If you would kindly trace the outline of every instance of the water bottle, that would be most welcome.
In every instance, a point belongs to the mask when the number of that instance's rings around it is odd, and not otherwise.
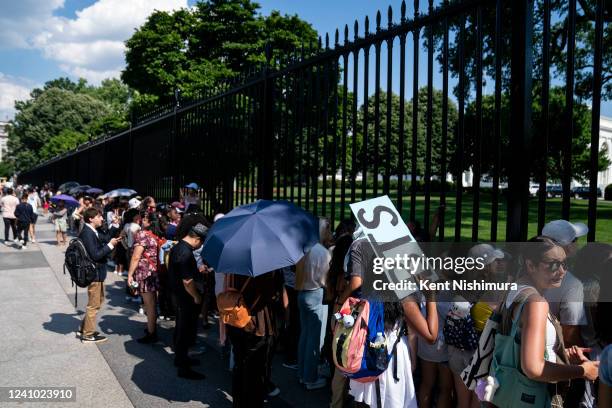
[[[388,360],[385,337],[384,337],[382,332],[378,332],[374,342],[372,344],[374,348],[375,356],[375,364],[377,369],[382,370],[386,369],[387,364]]]
[[[375,339],[374,343],[377,348],[379,348],[383,346],[385,342],[385,339],[382,332],[377,332],[377,335]]]

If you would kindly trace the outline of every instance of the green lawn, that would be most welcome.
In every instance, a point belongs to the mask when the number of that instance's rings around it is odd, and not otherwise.
[[[596,230],[596,240],[600,242],[607,242],[612,243],[612,201],[598,200]],[[480,196],[480,205],[478,225],[478,238],[483,241],[491,239],[491,213],[492,202],[490,193],[482,192]],[[462,215],[461,240],[471,240],[473,220],[472,216],[473,202],[473,196],[467,193],[463,195],[461,211]],[[445,239],[454,240],[454,232],[456,204],[454,192],[450,192],[446,198],[445,227]],[[587,223],[588,200],[580,199],[571,199],[570,221]],[[534,236],[537,232],[538,202],[536,198],[530,198],[528,236]],[[557,219],[561,218],[561,198],[547,199],[546,212],[546,221]],[[497,239],[505,240],[506,216],[506,200],[502,197],[499,204],[498,227]],[[325,214],[322,214],[322,189],[318,190],[317,201],[317,214],[330,217],[331,213],[331,189],[327,188],[327,192]],[[418,193],[416,201],[416,217],[422,224],[425,198],[422,193]],[[403,200],[402,216],[405,220],[409,220],[410,204],[410,192],[405,190]],[[335,218],[337,222],[341,217],[340,196],[338,187],[336,194]],[[431,197],[431,215],[438,208],[440,200],[439,194],[435,193]],[[306,195],[305,188],[302,188],[302,206],[312,211],[314,202],[311,196],[308,204],[305,200]],[[350,187],[348,184],[344,216],[349,216],[350,212],[348,205],[350,201]],[[356,201],[362,201],[361,189],[356,189]],[[372,189],[367,189],[367,198],[374,197]],[[393,192],[390,197],[395,204],[397,193]],[[297,203],[297,187],[294,192]],[[288,189],[288,199],[291,191]]]

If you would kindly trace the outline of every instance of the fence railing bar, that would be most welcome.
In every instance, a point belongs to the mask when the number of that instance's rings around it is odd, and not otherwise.
[[[598,195],[597,190],[599,150],[600,115],[601,107],[602,73],[603,61],[604,0],[598,0],[596,8],[595,40],[594,55],[593,86],[591,128],[590,172],[589,183],[590,189],[588,211],[588,224],[589,230],[587,238],[589,242],[595,241],[596,236],[597,202]]]

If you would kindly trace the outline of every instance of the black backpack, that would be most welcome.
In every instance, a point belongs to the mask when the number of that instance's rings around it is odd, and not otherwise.
[[[98,275],[96,264],[90,258],[82,241],[78,238],[74,238],[70,242],[65,252],[64,275],[68,269],[73,285],[84,288],[88,286],[97,279]],[[77,303],[76,287],[75,289],[75,308]]]

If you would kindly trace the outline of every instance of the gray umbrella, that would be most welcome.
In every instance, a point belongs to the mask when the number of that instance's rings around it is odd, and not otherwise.
[[[108,192],[104,195],[109,198],[124,197],[129,197],[137,194],[138,193],[134,190],[125,188],[120,188]]]

